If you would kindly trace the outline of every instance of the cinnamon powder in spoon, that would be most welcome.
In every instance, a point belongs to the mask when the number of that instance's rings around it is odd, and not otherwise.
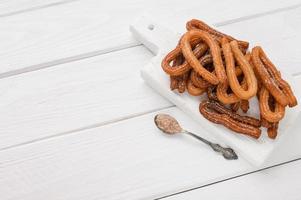
[[[172,117],[170,115],[164,114],[157,114],[155,118],[155,122],[158,128],[164,132],[168,134],[174,134],[182,132],[182,129],[178,122]]]

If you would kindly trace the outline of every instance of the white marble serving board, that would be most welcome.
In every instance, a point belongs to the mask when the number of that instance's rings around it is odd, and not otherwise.
[[[161,61],[168,51],[172,50],[176,45],[179,39],[180,35],[172,32],[165,27],[156,22],[152,21],[150,17],[145,16],[140,19],[130,28],[135,38],[136,38],[152,51],[156,55],[148,65],[141,70],[142,77],[152,88],[173,103],[190,116],[194,120],[201,124],[205,131],[212,133],[224,143],[234,148],[237,153],[255,166],[261,166],[271,154],[272,152],[276,152],[277,147],[288,135],[291,137],[293,136],[290,131],[300,112],[300,106],[286,109],[286,113],[284,118],[280,123],[277,139],[273,140],[267,137],[266,129],[262,128],[262,136],[257,140],[247,136],[235,133],[232,131],[220,125],[214,124],[203,117],[199,112],[199,104],[204,97],[194,97],[186,93],[180,94],[174,91],[171,91],[169,87],[169,76],[161,69]],[[247,114],[259,118],[259,110],[256,96],[250,100],[250,108]],[[290,83],[298,99],[300,99],[301,94],[296,92],[297,84],[293,76],[282,72],[282,76]],[[285,148],[280,145],[278,148]],[[189,131],[189,127],[186,127]]]

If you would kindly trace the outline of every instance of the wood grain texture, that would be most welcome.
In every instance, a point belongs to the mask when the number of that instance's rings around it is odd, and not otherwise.
[[[301,161],[299,160],[288,164],[256,173],[223,182],[206,187],[173,196],[168,198],[164,198],[164,200],[181,200],[183,199],[188,200],[211,199],[238,200],[242,199],[247,200],[254,200],[252,199],[263,200],[269,199],[278,200],[299,200],[301,197],[300,191],[301,189]]]
[[[151,199],[202,186],[256,170],[244,160],[228,161],[198,141],[184,135],[168,136],[160,132],[154,124],[153,119],[157,112],[79,132],[29,144],[6,150],[0,152],[0,191],[2,199],[10,199],[37,200],[47,195],[50,199],[78,200],[83,199]],[[243,195],[243,191],[248,191],[247,186],[252,189],[249,193],[257,188],[257,184],[263,187],[265,182],[275,184],[278,178],[288,184],[291,177],[299,171],[300,163],[291,171],[272,169],[258,173],[246,184],[235,184],[235,178],[233,181],[238,194]],[[208,139],[217,142],[210,133],[203,131],[201,127],[193,121],[181,111],[176,108],[171,108],[159,111],[159,113],[167,113],[177,118],[183,127]],[[226,187],[228,192],[232,195],[233,188],[232,180]],[[295,193],[299,186],[294,186],[286,191]],[[291,173],[288,178],[281,175],[286,172]],[[289,145],[286,149],[288,154],[292,153]],[[299,174],[294,180],[298,183]],[[298,153],[299,159],[301,155],[299,147]],[[273,191],[271,185],[268,191]],[[277,181],[280,189],[281,182]],[[288,161],[284,158],[283,162]],[[261,187],[260,191],[265,190]],[[214,196],[219,194],[210,194]],[[300,131],[300,127],[296,131]]]
[[[62,4],[71,2],[77,0],[42,0],[44,1],[38,0],[1,0],[0,3],[0,17],[7,17],[12,15],[19,14],[24,12],[28,12],[52,6],[56,6]]]
[[[250,2],[246,2],[242,5],[239,0],[221,1],[214,3],[210,0],[200,1],[195,1],[191,0],[187,1],[173,0],[164,1],[128,0],[120,2],[116,0],[108,1],[86,0],[84,1],[76,1],[70,3],[24,13],[0,19],[0,23],[2,30],[0,37],[1,46],[0,51],[1,66],[0,71],[1,77],[39,69],[87,57],[101,54],[115,50],[134,46],[138,44],[130,35],[128,31],[128,25],[136,19],[141,14],[147,10],[160,20],[183,28],[183,22],[191,18],[200,18],[211,23],[220,23],[224,24],[233,20],[239,20],[249,16],[253,16],[257,14],[292,6],[300,3],[300,0],[284,1],[285,0],[273,1],[265,1],[257,0]],[[174,19],[169,22],[169,18]]]
[[[188,138],[179,136],[174,138],[166,137],[160,134],[153,124],[153,113],[115,123],[109,123],[166,107],[171,105],[152,91],[142,83],[138,71],[152,56],[142,46],[126,50],[95,57],[38,71],[3,79],[0,82],[1,99],[0,106],[2,113],[0,129],[0,146],[6,150],[0,151],[0,199],[39,199],[47,197],[53,199],[135,199],[159,197],[224,179],[235,175],[254,170],[245,161],[227,162],[206,147]],[[3,62],[2,73],[10,74],[15,70],[19,72],[51,66],[138,44],[126,32],[129,21],[135,18],[136,10],[147,7],[161,7],[156,16],[164,15],[164,9],[170,9],[170,2],[156,2],[134,1],[118,4],[114,1],[109,4],[90,4],[72,3],[13,16],[0,20],[0,24],[4,25],[1,42],[0,57]],[[240,12],[234,12],[236,8],[231,6],[231,10],[224,9],[226,4],[213,5],[211,1],[205,1],[207,6],[202,13],[197,8],[200,2],[189,4],[194,9],[183,7],[184,3],[174,3],[176,12],[198,11],[198,17],[206,14],[205,10],[221,9],[221,14],[212,16],[210,23],[215,23],[214,18],[222,18],[229,21],[259,11],[279,8],[298,1],[267,1],[258,6],[240,8]],[[204,132],[186,116],[175,108],[163,111],[169,112],[178,118],[184,126],[206,137],[213,139],[211,135]],[[300,148],[294,146],[294,141],[289,141],[288,145],[271,163],[300,157]],[[296,127],[296,133],[301,132],[300,127]],[[92,128],[84,131],[79,130],[83,128]],[[277,29],[269,29],[275,34]]]
[[[46,196],[50,199],[78,200],[87,199],[104,199],[108,200],[117,199],[150,199],[222,179],[236,175],[253,169],[243,160],[228,161],[198,141],[185,135],[167,136],[160,132],[154,125],[153,118],[156,113],[152,113],[116,123],[75,133],[71,135],[67,135],[33,143],[0,152],[0,191],[2,200],[15,199],[31,200],[40,199]],[[175,108],[159,111],[176,116],[183,126],[196,133],[215,141],[210,134],[203,132],[200,126],[196,124],[182,112]]]
[[[151,110],[156,110],[171,105],[146,87],[140,79],[139,74],[140,69],[147,63],[151,56],[144,48],[141,47],[123,51],[121,54],[108,54],[103,57],[88,59],[68,64],[64,64],[53,68],[3,79],[0,82],[0,89],[2,96],[0,107],[7,115],[2,117],[2,123],[0,126],[0,149],[11,147],[20,144],[34,141],[40,139],[71,132],[75,130],[91,126],[99,125],[130,116],[147,112]],[[236,30],[238,34],[242,32],[246,34],[245,30],[237,31],[241,24],[235,23],[230,25],[225,25],[219,28],[231,33]],[[278,37],[276,29],[269,29],[275,33],[273,42],[275,49],[279,48],[276,40]],[[246,21],[243,26],[249,27],[249,23],[255,31],[257,23]],[[29,54],[23,54],[28,62],[37,61]],[[131,90],[119,90],[124,85],[136,87],[136,89]],[[276,19],[281,18],[283,13],[270,15]],[[52,40],[47,43],[55,48],[56,43]],[[39,28],[42,22],[36,24],[32,23],[32,27]],[[44,15],[46,18],[50,17],[48,12],[44,8]],[[52,8],[58,13],[63,12],[57,7]],[[37,50],[31,49],[37,59],[41,58],[36,55]],[[61,6],[69,6],[79,2],[75,2]],[[136,99],[141,101],[134,107]],[[53,26],[58,19],[54,16]],[[263,21],[271,16],[263,16]],[[2,46],[8,48],[9,45],[4,43]],[[84,20],[78,23],[83,23],[87,20],[82,16]],[[75,28],[78,26],[73,24],[69,26]],[[92,44],[97,48],[102,45]],[[284,13],[295,12],[295,10],[291,10]],[[46,55],[53,56],[49,51]],[[62,43],[69,48],[68,43]],[[83,14],[88,10],[82,9]],[[85,14],[89,17],[92,14]],[[39,49],[42,53],[44,49]],[[35,48],[36,44],[31,46]],[[74,14],[72,9],[70,12]],[[41,32],[37,32],[37,36]],[[67,40],[71,42],[73,39]]]
[[[171,104],[155,93],[144,84],[140,77],[140,68],[146,64],[152,55],[143,47],[138,47],[130,49],[70,63],[47,69],[20,75],[0,80],[0,87],[1,95],[0,110],[5,114],[0,117],[2,122],[0,126],[0,149],[28,142],[54,135],[59,135],[79,129],[102,124],[140,114],[154,110],[161,109],[171,105]]]

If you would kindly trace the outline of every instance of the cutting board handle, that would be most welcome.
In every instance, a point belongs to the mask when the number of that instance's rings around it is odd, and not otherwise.
[[[162,53],[163,54],[167,53],[167,52],[172,50],[176,46],[175,41],[178,41],[180,37],[179,35],[160,24],[146,15],[144,15],[138,19],[134,24],[130,25],[130,30],[135,38],[148,48],[153,54],[157,55]]]

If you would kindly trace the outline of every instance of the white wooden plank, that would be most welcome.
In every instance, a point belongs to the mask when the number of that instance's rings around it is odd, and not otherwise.
[[[171,16],[179,23],[172,23],[173,25],[184,27],[181,22],[193,17],[203,19],[211,23],[219,23],[243,18],[247,16],[253,15],[292,6],[301,2],[300,0],[284,1],[286,0],[270,1],[263,2],[259,0],[250,2],[246,2],[242,5],[239,0],[212,2],[211,0],[199,1],[188,0],[184,2],[179,0],[175,1],[171,0],[165,1],[128,0],[120,2],[116,0],[109,1],[87,0],[85,1],[77,1],[70,3],[24,13],[0,19],[0,23],[2,30],[0,36],[1,47],[0,48],[0,55],[1,65],[0,72],[2,77],[23,72],[51,66],[57,64],[79,59],[88,56],[100,54],[121,48],[137,45],[137,42],[131,38],[128,30],[128,26],[134,19],[147,10],[149,10],[162,21],[168,22],[167,18],[171,17],[169,13],[178,13]],[[237,6],[227,6],[228,4]]]
[[[28,66],[32,70],[70,61],[93,55],[112,51],[117,46],[120,48],[136,45],[137,44],[129,35],[126,21],[131,21],[135,7],[131,5],[131,0],[122,5],[116,1],[110,1],[105,3],[102,1],[88,1],[78,1],[25,13],[1,19],[0,24],[4,31],[0,33],[0,40],[2,44],[0,51],[0,58],[7,60],[1,63],[1,72],[5,73],[14,70],[26,71]]]
[[[81,199],[149,199],[161,197],[197,187],[202,186],[256,170],[241,158],[235,161],[227,161],[207,147],[195,140],[184,135],[172,136],[167,136],[161,133],[154,125],[153,118],[157,112],[103,126],[45,140],[0,151],[0,191],[2,199],[16,199],[31,200],[40,199],[44,196],[54,199],[74,200]],[[168,113],[177,118],[183,127],[217,143],[210,133],[205,132],[202,128],[181,111],[174,107],[166,110],[161,110],[160,113]],[[268,183],[269,177],[264,177],[254,180],[258,184],[265,179]],[[292,152],[289,146],[283,146],[287,151],[288,157]],[[274,177],[290,171],[285,170],[281,172],[276,172]],[[297,171],[293,171],[291,176],[296,175]],[[299,159],[301,154],[299,147]],[[254,185],[250,186],[255,189]]]
[[[252,199],[263,200],[269,199],[278,200],[299,200],[301,197],[300,189],[301,191],[301,160],[294,162],[249,175],[237,178],[227,181],[212,185],[188,192],[180,194],[167,198],[162,198],[165,200],[181,200],[183,199],[188,200],[211,199],[236,200],[244,199],[245,200],[254,200]]]
[[[244,160],[228,161],[217,155],[205,146],[184,136],[167,137],[161,134],[153,124],[154,113],[101,127],[79,132],[75,134],[50,139],[0,152],[0,190],[3,199],[39,199],[47,194],[53,199],[134,199],[159,197],[231,177],[245,172],[254,170]],[[203,136],[214,140],[211,135],[205,132],[177,108],[160,111],[170,113],[178,119],[184,127]]]
[[[109,200],[116,199],[149,199],[162,196],[185,189],[216,181],[239,174],[253,169],[243,160],[228,161],[200,142],[184,135],[172,136],[166,136],[155,127],[153,119],[156,113],[152,113],[147,115],[100,127],[78,132],[71,135],[67,135],[33,143],[6,150],[0,152],[0,192],[2,200],[13,199],[31,200],[40,199],[46,196],[50,199],[78,200],[85,199],[105,199]],[[168,113],[176,117],[184,127],[214,141],[211,135],[205,132],[187,116],[176,108],[159,111]]]
[[[144,84],[139,72],[142,66],[146,64],[152,55],[143,47],[137,47],[130,49],[70,63],[47,69],[19,75],[0,80],[0,87],[1,95],[0,108],[1,112],[6,114],[0,116],[2,122],[0,126],[0,149],[50,136],[63,134],[74,130],[91,126],[100,125],[112,121],[170,106],[171,104],[155,93]]]
[[[137,105],[143,105],[143,102],[150,106],[140,107],[136,114],[155,109],[159,109],[171,105],[165,101],[153,92],[147,89],[144,93],[144,85],[138,85],[142,83],[139,76],[140,69],[147,63],[151,56],[143,47],[134,50],[126,51],[120,54],[108,54],[104,57],[88,59],[82,61],[59,66],[52,70],[42,70],[41,72],[24,74],[15,78],[5,78],[0,81],[0,89],[2,96],[0,107],[4,113],[9,113],[2,117],[2,123],[0,126],[0,149],[39,139],[72,131],[72,130],[92,125],[99,124],[124,117],[128,117],[136,108],[127,105],[128,101],[135,105],[134,99],[136,98],[142,101]],[[139,89],[132,91],[138,91],[130,96],[126,93],[121,93],[123,101],[117,101],[122,102],[119,107],[109,103],[108,98],[115,99],[121,98],[117,92],[122,85],[133,85]],[[269,27],[273,35],[273,39],[270,43],[275,46],[268,48],[270,57],[274,60],[274,51],[278,51],[277,39],[281,38],[282,32],[277,31],[280,26],[272,25]],[[247,34],[247,30],[238,31],[242,24],[238,23],[233,24],[220,27],[220,28],[230,33]],[[260,23],[260,19],[269,21],[271,16],[274,20],[280,21],[284,15],[297,12],[294,10],[280,13],[269,16],[264,16],[253,20]],[[243,22],[245,27],[252,27],[251,31],[256,29],[257,24],[250,20]],[[97,85],[92,84],[100,85],[105,84],[115,88],[111,93],[109,89],[105,88],[99,91]],[[115,82],[114,76],[128,77]],[[127,74],[128,68],[132,68],[132,74]],[[257,39],[256,33],[252,34],[253,40]],[[102,94],[112,94],[111,98]],[[106,72],[106,79],[97,78],[104,76]],[[77,74],[73,76],[66,76],[66,74]],[[93,93],[98,94],[97,98],[94,98]],[[112,106],[112,112],[107,114]],[[100,113],[104,108],[106,113]],[[26,134],[21,134],[21,130],[26,132]],[[89,84],[90,90],[85,89]],[[124,61],[120,65],[120,59]],[[287,65],[288,69],[292,65]],[[86,70],[91,68],[91,72]],[[36,82],[41,82],[38,86]],[[69,82],[74,82],[72,86]],[[266,23],[267,26],[272,23]],[[84,105],[88,107],[81,107]]]
[[[42,0],[44,1],[38,0],[1,0],[0,3],[0,17],[5,17],[21,13],[35,10],[51,6],[54,6],[65,3],[68,3],[76,0]]]
[[[188,150],[182,146],[178,150],[179,142],[166,146],[166,139],[161,145],[153,144],[157,141],[148,137],[154,130],[148,131],[147,125],[151,120],[150,116],[146,122],[136,129],[134,125],[141,121],[132,119],[130,125],[120,126],[111,130],[107,130],[110,125],[94,131],[85,131],[75,134],[70,137],[63,137],[35,143],[0,152],[0,160],[1,186],[0,190],[3,195],[3,199],[15,198],[30,199],[40,199],[46,195],[53,198],[70,199],[89,199],[96,198],[101,199],[107,197],[113,199],[129,199],[147,197],[153,197],[153,191],[162,191],[154,195],[159,196],[198,186],[205,179],[212,179],[211,170],[218,168],[219,178],[226,170],[222,174],[218,166],[210,162],[204,168],[207,175],[192,173],[187,175],[186,172],[199,172],[204,160],[196,160],[198,156],[205,159],[207,154],[196,151],[199,145],[195,145],[194,149]],[[27,80],[19,82],[12,78],[3,80],[14,80],[11,85],[5,85],[6,92],[15,82],[20,89],[7,92],[28,94],[26,102],[30,102],[36,97],[34,90],[26,90],[30,87],[37,88],[34,84],[39,83],[44,90],[48,87],[48,83],[44,83],[45,79],[44,75],[37,81],[33,82],[24,89],[22,84],[26,84]],[[88,65],[81,63],[82,69],[70,76],[76,79],[66,78],[65,82],[75,87],[66,87],[68,91],[76,91],[76,85],[72,85],[83,77],[78,75],[84,73]],[[46,99],[50,93],[50,104],[58,102],[58,97],[64,92],[54,95],[49,89],[42,93]],[[55,121],[52,126],[64,123],[70,123],[67,119],[71,119],[77,113],[70,114],[68,118],[62,119],[54,113]],[[69,104],[74,99],[86,101],[86,94],[78,94],[67,100]],[[17,102],[16,110],[28,109],[19,102],[23,100],[16,97],[12,103]],[[229,166],[229,168],[237,170],[248,169],[247,164],[244,168],[240,162],[239,166]],[[161,149],[171,149],[177,147],[176,154],[172,152],[161,152]],[[70,72],[64,70],[59,73],[60,81],[55,83],[59,84],[63,82],[61,75]],[[35,110],[39,103],[29,106],[36,113],[40,112],[39,108]],[[150,159],[145,162],[140,160],[141,155],[150,155],[144,159]],[[32,130],[39,129],[37,120]],[[83,91],[96,83],[92,80],[93,84],[83,87]],[[65,104],[59,103],[56,112]],[[125,57],[130,57],[138,53],[133,52]],[[100,137],[104,132],[107,139]],[[55,73],[48,79],[55,79]],[[30,132],[25,129],[21,127],[22,132]],[[143,137],[134,141],[137,135]],[[43,89],[37,89],[40,95]],[[42,110],[49,106],[47,102]],[[114,133],[117,142],[112,139]],[[74,102],[75,107],[81,102]],[[173,183],[182,184],[176,187]],[[117,62],[109,66],[117,66]],[[90,76],[84,75],[88,81]],[[148,167],[146,171],[140,171],[146,167]],[[142,58],[145,62],[151,55],[147,58]],[[154,145],[159,151],[154,151]],[[179,175],[179,169],[184,173]],[[24,125],[27,121],[22,118]],[[163,104],[156,102],[156,106]],[[181,118],[182,113],[176,115]],[[187,123],[187,127],[194,126]],[[87,116],[83,115],[81,121]],[[41,117],[36,114],[36,119]],[[44,118],[48,119],[48,113]],[[196,126],[195,131],[200,130]],[[128,152],[124,158],[124,152]],[[233,174],[227,174],[224,178]],[[104,74],[99,72],[100,77]],[[154,103],[153,98],[149,101]],[[189,120],[183,119],[184,123]],[[27,77],[22,75],[16,77]],[[141,132],[147,134],[142,136]],[[13,123],[10,127],[16,126]],[[48,125],[49,129],[54,128]],[[122,63],[127,63],[121,59]],[[133,82],[134,86],[138,82]],[[128,97],[128,93],[123,96]],[[30,115],[32,111],[27,111]],[[174,156],[179,154],[179,158]],[[221,166],[226,166],[222,162]],[[189,152],[193,154],[184,154]],[[180,168],[171,168],[175,166]],[[56,87],[55,91],[59,91]]]

